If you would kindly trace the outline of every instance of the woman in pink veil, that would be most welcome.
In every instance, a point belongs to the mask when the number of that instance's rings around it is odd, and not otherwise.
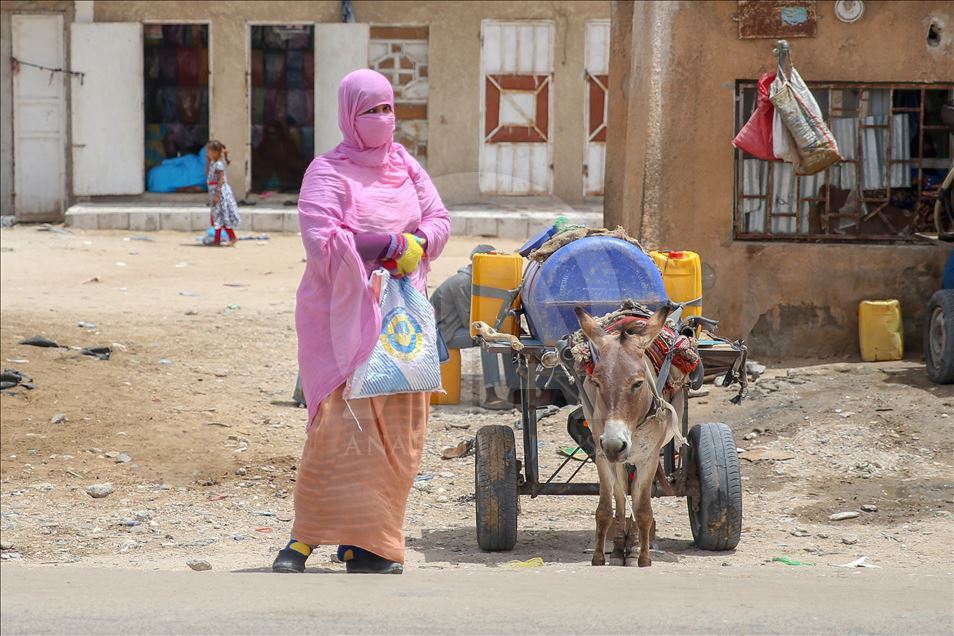
[[[448,214],[426,171],[392,138],[395,126],[393,92],[389,80],[373,70],[353,71],[341,81],[338,92],[338,119],[344,140],[333,150],[314,159],[305,174],[299,199],[300,228],[308,262],[297,295],[296,319],[302,387],[308,408],[308,432],[294,491],[295,519],[288,545],[277,556],[272,569],[281,572],[304,572],[307,557],[317,545],[335,545],[349,572],[402,573],[404,554],[403,520],[407,498],[420,464],[428,415],[429,393],[410,393],[346,401],[342,397],[343,384],[370,355],[381,329],[381,314],[376,298],[369,285],[370,271],[383,266],[406,278],[424,294],[430,262],[440,256],[451,230]]]

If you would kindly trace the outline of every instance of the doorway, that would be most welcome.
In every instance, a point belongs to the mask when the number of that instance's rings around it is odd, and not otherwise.
[[[314,70],[315,50],[314,25],[250,25],[250,61],[251,189],[257,193],[298,193],[304,171],[314,156],[315,140],[314,114],[315,106]]]
[[[584,168],[584,197],[603,197],[605,166],[608,112],[608,85],[610,36],[610,20],[593,20],[586,23],[585,50],[585,64],[584,127],[585,145]]]
[[[12,19],[11,52],[19,70],[13,74],[13,148],[14,206],[17,222],[57,221],[62,219],[66,203],[66,87],[64,74],[45,69],[61,69],[66,65],[62,14],[13,14]]]
[[[552,155],[551,132],[554,22],[550,21],[533,21],[503,22],[484,20],[482,24],[481,53],[481,95],[482,109],[479,186],[482,194],[497,195],[546,195],[552,191]]]
[[[179,157],[193,157],[191,172],[202,170],[202,174],[182,177],[167,184],[160,173],[147,176],[147,189],[160,192],[204,190],[204,167],[198,159],[209,137],[210,119],[209,26],[205,24],[144,24],[143,31],[145,150],[144,165],[147,173],[167,159]]]

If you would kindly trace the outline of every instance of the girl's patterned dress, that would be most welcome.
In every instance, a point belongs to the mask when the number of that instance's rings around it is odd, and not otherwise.
[[[225,163],[220,159],[210,164],[207,176],[207,182],[212,221],[213,226],[218,229],[223,228],[230,228],[239,226],[241,221],[236,200],[227,180]],[[213,204],[214,198],[217,192],[221,192],[218,202]],[[221,171],[220,183],[215,180],[217,171]]]

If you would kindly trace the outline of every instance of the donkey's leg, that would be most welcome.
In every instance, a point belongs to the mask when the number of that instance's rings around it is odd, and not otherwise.
[[[596,525],[596,542],[594,548],[594,552],[591,563],[595,566],[605,565],[605,543],[610,523],[613,516],[613,493],[614,481],[612,469],[605,457],[601,458],[598,452],[596,462],[599,478],[600,489],[599,502],[595,513]]]
[[[630,530],[629,518],[626,513],[627,483],[626,468],[619,464],[613,466],[614,470],[614,482],[613,493],[615,508],[614,520],[615,524],[614,541],[614,547],[609,564],[621,566],[625,565],[627,537]]]
[[[630,565],[633,558],[633,552],[638,540],[638,528],[635,519],[631,516],[627,518],[627,531],[624,550],[626,555],[626,564]]]
[[[640,548],[637,563],[638,567],[647,567],[651,565],[650,544],[653,531],[654,519],[651,504],[651,482],[640,486],[638,493],[634,493],[634,506],[636,509],[636,517],[639,530]]]

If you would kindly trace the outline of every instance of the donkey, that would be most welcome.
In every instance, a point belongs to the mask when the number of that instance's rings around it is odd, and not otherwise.
[[[675,410],[658,395],[655,386],[655,372],[644,351],[658,335],[672,309],[669,305],[659,308],[642,327],[609,334],[579,306],[575,310],[581,327],[594,352],[592,373],[584,380],[583,387],[594,408],[589,424],[596,446],[595,461],[599,476],[600,496],[596,514],[596,542],[592,565],[605,565],[604,545],[610,524],[614,517],[613,504],[615,499],[615,533],[611,564],[632,565],[631,551],[635,544],[635,531],[632,517],[626,516],[626,495],[631,495],[639,539],[638,567],[651,566],[650,545],[655,531],[651,500],[653,479],[660,470],[659,451],[677,432],[674,426]]]

